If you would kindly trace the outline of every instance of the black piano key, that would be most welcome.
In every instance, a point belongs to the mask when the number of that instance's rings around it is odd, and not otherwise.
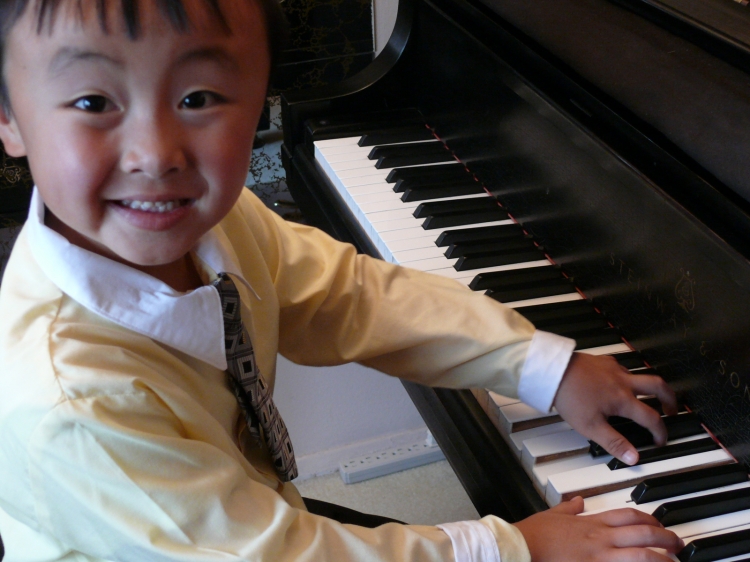
[[[507,212],[503,211],[500,207],[494,209],[467,211],[437,215],[433,215],[426,218],[422,225],[425,230],[448,228],[459,226],[504,220],[508,219]]]
[[[422,203],[417,207],[413,213],[414,218],[426,218],[432,216],[451,214],[464,211],[487,210],[501,209],[494,197],[483,197],[457,200]]]
[[[449,186],[471,184],[482,186],[474,177],[467,173],[459,175],[452,175],[448,177],[435,176],[419,177],[413,177],[397,180],[393,185],[393,191],[398,193],[406,191],[410,189],[427,189],[439,187],[445,187]]]
[[[575,350],[595,348],[598,347],[623,343],[622,338],[616,330],[609,329],[593,334],[578,334],[574,333],[566,334],[559,334],[576,340]],[[545,330],[555,333],[554,328],[550,327]]]
[[[740,511],[750,508],[750,489],[745,488],[715,493],[688,499],[667,502],[659,506],[652,515],[666,527]]]
[[[638,352],[627,352],[625,353],[617,354],[613,356],[618,363],[627,369],[631,370],[634,369],[639,369],[646,366],[645,365],[642,358]]]
[[[714,442],[710,437],[646,450],[640,452],[639,465],[705,452],[718,449],[719,445]],[[607,466],[612,470],[616,470],[630,466],[615,458],[610,461]]]
[[[477,182],[473,182],[469,184],[461,184],[430,188],[406,189],[400,199],[404,202],[412,202],[461,196],[466,195],[486,193],[483,187]]]
[[[566,322],[550,325],[547,329],[561,335],[589,332],[596,330],[612,330],[604,317],[598,314],[592,314],[590,317],[580,318]]]
[[[700,434],[705,432],[697,415],[691,413],[674,416],[669,416],[662,418],[667,428],[668,439],[670,441]],[[654,444],[653,437],[649,430],[630,420],[614,426],[617,430],[621,434],[636,447],[644,447]],[[591,446],[589,451],[592,457],[602,456],[608,454],[598,443],[591,442]]]
[[[631,499],[637,504],[646,503],[717,488],[749,481],[747,470],[741,463],[715,466],[672,475],[647,479],[637,485],[631,493]]]
[[[532,267],[524,269],[516,269],[509,271],[492,271],[488,273],[481,273],[472,279],[469,288],[474,291],[481,291],[489,289],[499,289],[503,287],[512,287],[532,283],[542,283],[546,281],[554,281],[564,277],[557,266],[550,266],[546,267]],[[448,246],[455,240],[460,240],[460,233],[464,230],[453,230],[442,233],[435,243],[439,246]],[[487,228],[507,228],[504,226],[492,226]],[[467,227],[466,231],[481,230]],[[514,224],[507,227],[515,227]]]
[[[490,297],[500,302],[507,303],[570,293],[573,287],[571,283],[564,278],[542,284],[516,288],[501,288],[488,290],[485,294]]]
[[[445,247],[464,242],[469,242],[483,240],[494,240],[502,238],[513,238],[525,236],[521,227],[515,224],[503,225],[462,229],[442,232],[435,242],[438,247]],[[511,272],[500,272],[503,273],[516,273],[516,270]],[[560,275],[558,270],[556,275]]]
[[[501,252],[493,254],[473,254],[460,257],[454,265],[455,271],[469,271],[471,270],[526,262],[544,259],[544,254],[537,249],[524,252],[513,252],[507,253]]]
[[[425,126],[420,127],[394,128],[365,133],[357,143],[361,147],[395,143],[405,143],[410,142],[434,140],[434,136],[431,130]]]
[[[441,162],[453,160],[454,158],[451,152],[439,141],[398,145],[375,146],[368,155],[368,159],[376,161],[375,168],[379,169]]]
[[[598,314],[593,306],[589,301],[583,300],[574,301],[529,307],[522,307],[514,309],[525,317],[537,327],[545,326],[549,324],[558,323],[567,319],[582,317],[586,317]]]
[[[657,397],[640,397],[639,401],[657,411],[661,417],[665,415],[661,403]],[[612,416],[607,419],[609,424],[616,428],[621,425],[633,423],[632,420],[624,417],[616,416]],[[678,403],[677,409],[678,413],[683,413],[687,411],[684,405]],[[617,355],[612,356],[617,358]]]
[[[314,141],[336,138],[360,136],[364,134],[381,130],[408,127],[425,127],[424,119],[415,109],[360,114],[309,120],[305,124],[305,136],[306,142],[310,147]]]
[[[452,245],[446,250],[444,255],[449,259],[458,258],[462,256],[475,254],[505,252],[511,252],[521,250],[528,251],[535,250],[537,247],[531,238],[521,237],[492,240],[485,240],[457,243]]]
[[[465,179],[467,176],[471,177],[465,167],[457,163],[449,163],[429,166],[418,166],[403,168],[395,168],[389,172],[386,178],[386,182],[391,183],[396,183],[400,180],[405,179],[429,179],[433,181],[440,180],[447,181],[453,178]]]
[[[445,162],[455,159],[447,150],[442,153],[429,153],[418,155],[401,156],[401,155],[382,157],[378,159],[374,167],[377,169],[385,169],[397,166],[408,166],[421,164]]]
[[[747,529],[694,540],[683,548],[677,555],[680,562],[712,562],[726,558],[737,556],[750,553],[750,529]],[[735,562],[745,562],[749,559],[743,559]]]

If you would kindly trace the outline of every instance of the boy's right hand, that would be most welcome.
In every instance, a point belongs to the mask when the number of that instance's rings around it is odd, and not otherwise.
[[[651,515],[632,509],[620,509],[589,516],[577,517],[583,510],[583,499],[578,497],[548,510],[534,515],[515,524],[525,538],[533,562],[673,562],[668,556],[648,548],[660,548],[676,554],[685,544],[676,534],[667,530]]]

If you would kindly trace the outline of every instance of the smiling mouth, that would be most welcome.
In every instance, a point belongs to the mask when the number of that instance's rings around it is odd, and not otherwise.
[[[130,209],[155,213],[167,213],[190,203],[193,199],[178,199],[162,201],[150,201],[130,200],[126,199],[118,202],[119,205]]]

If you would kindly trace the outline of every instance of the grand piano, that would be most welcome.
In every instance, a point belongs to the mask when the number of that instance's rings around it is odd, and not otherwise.
[[[517,309],[542,328],[576,338],[580,351],[612,355],[635,374],[657,372],[676,389],[685,408],[676,427],[697,426],[699,433],[670,428],[670,459],[644,441],[644,458],[654,453],[654,463],[616,470],[553,415],[526,411],[524,405],[480,390],[462,391],[405,386],[481,515],[492,513],[514,522],[578,492],[570,477],[594,482],[603,469],[619,474],[620,485],[587,486],[587,511],[620,505],[652,505],[655,498],[675,500],[670,519],[694,545],[682,562],[742,558],[750,552],[750,504],[746,504],[750,450],[750,148],[750,6],[724,0],[401,0],[394,32],[383,52],[363,71],[338,85],[282,95],[283,157],[290,190],[309,222],[371,255],[455,279]],[[735,502],[728,512],[678,502],[720,503],[728,493]],[[691,483],[675,496],[662,493],[675,479]],[[655,495],[636,503],[643,479]],[[639,432],[624,420],[611,420],[628,431]]]

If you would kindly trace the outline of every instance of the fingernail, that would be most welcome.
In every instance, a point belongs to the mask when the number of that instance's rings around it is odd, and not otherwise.
[[[622,459],[625,463],[629,465],[633,465],[637,462],[638,458],[636,454],[632,451],[628,451],[623,455]]]
[[[683,539],[680,539],[679,542],[679,547],[681,551],[685,546],[685,543]]]

